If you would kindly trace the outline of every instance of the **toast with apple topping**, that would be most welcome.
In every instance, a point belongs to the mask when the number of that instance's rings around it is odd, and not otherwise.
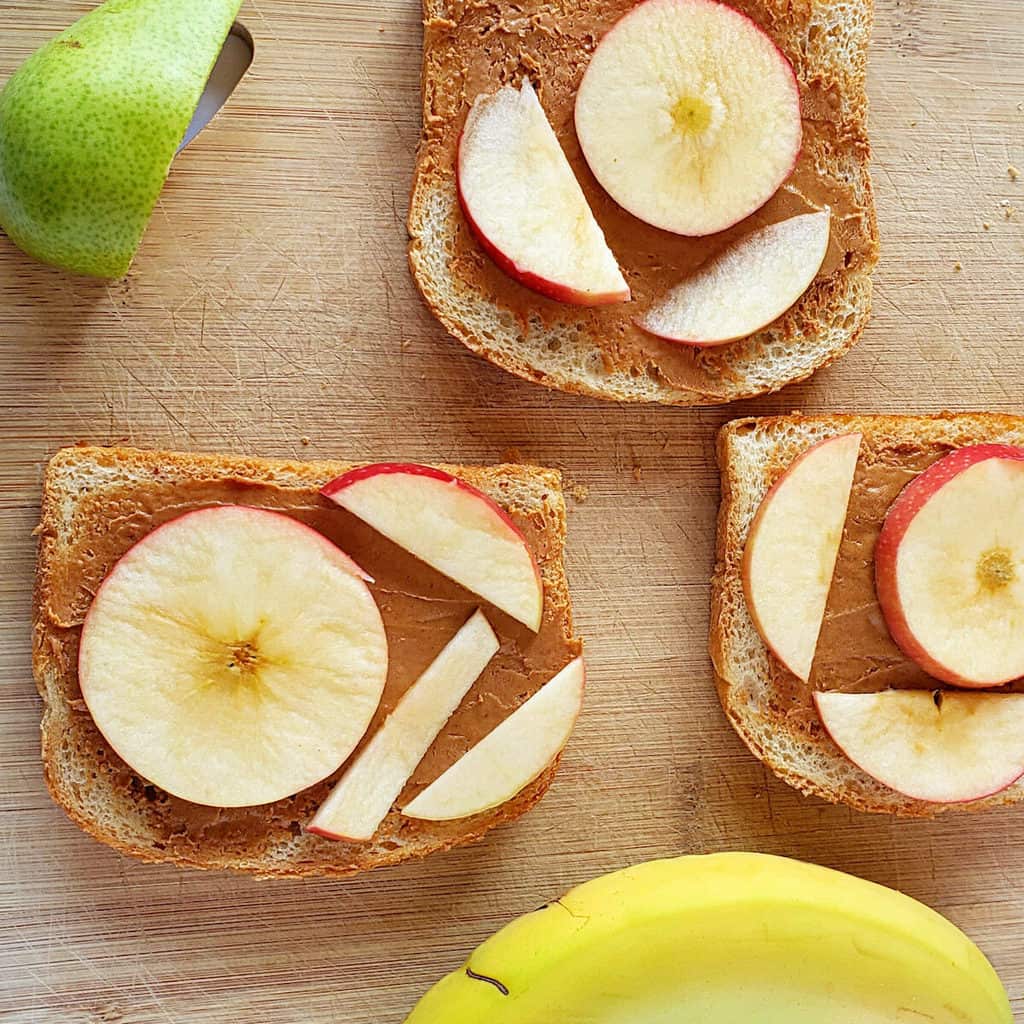
[[[974,677],[958,663],[956,675],[945,674],[923,656],[918,639],[933,651],[936,633],[955,632],[961,624],[978,636],[1005,606],[1010,631],[1020,624],[1015,574],[1018,529],[995,553],[980,550],[1021,505],[1014,496],[1023,479],[1024,418],[984,413],[944,414],[935,416],[799,415],[735,420],[721,429],[717,446],[722,492],[712,593],[710,649],[721,705],[746,746],[780,777],[802,792],[866,811],[921,816],[1014,803],[1024,798],[1024,699],[1024,680],[1004,681],[1017,670],[1013,643],[992,644],[993,671]],[[781,492],[780,479],[797,480],[793,467],[808,465],[808,452],[824,457],[831,448],[837,464],[854,449],[857,460],[837,548],[822,569],[827,595],[823,615],[813,626],[811,660],[791,654],[807,645],[785,646],[798,631],[799,603],[791,593],[787,603],[788,635],[778,619],[754,606],[773,593],[770,583],[750,581],[752,538],[766,519],[767,495]],[[911,534],[909,512],[918,513],[911,572],[898,562],[890,537]],[[919,515],[924,502],[955,477],[965,485],[941,491],[947,504],[930,518]],[[933,562],[955,540],[941,534],[969,521],[964,553],[951,547],[941,563]],[[964,576],[978,574],[978,586],[999,593],[971,595],[972,581],[955,582],[961,560]],[[796,518],[809,554],[813,530]],[[959,586],[965,594],[958,612],[950,588]],[[805,500],[813,515],[826,517],[825,507]],[[890,607],[897,599],[905,603],[899,616]],[[761,554],[762,576],[773,563]],[[787,562],[797,557],[795,545],[785,552]],[[793,575],[776,560],[780,577]],[[964,469],[977,469],[972,485]],[[904,590],[894,598],[895,577]]]
[[[423,0],[425,32],[422,77],[423,128],[417,156],[408,220],[411,271],[427,304],[447,330],[474,352],[515,375],[562,390],[611,400],[686,405],[716,404],[763,394],[804,378],[846,352],[859,337],[871,309],[871,271],[877,259],[878,237],[868,165],[865,76],[872,0],[735,0],[722,20],[751,21],[770,38],[764,55],[778,48],[798,87],[798,158],[787,177],[793,139],[780,118],[778,164],[748,203],[740,185],[709,188],[714,202],[730,202],[738,212],[671,225],[674,235],[634,194],[642,174],[616,173],[637,119],[621,110],[605,125],[606,89],[589,89],[582,112],[576,98],[596,48],[617,33],[623,16],[640,9],[634,0],[531,0],[468,4],[452,0]],[[458,181],[468,116],[475,103],[521,107],[535,93],[586,200],[577,216],[578,197],[566,198],[561,235],[552,227],[552,205],[568,187],[552,170],[549,195],[524,186],[510,189],[497,131],[472,147],[489,172],[486,189]],[[777,224],[827,210],[832,224],[825,256],[809,242],[808,255],[762,284],[762,273],[736,273],[734,267],[781,263],[760,244]],[[623,288],[612,264],[585,288],[575,279],[585,264],[564,240],[560,257],[536,251],[579,234],[569,224],[588,223],[592,263],[605,266],[609,247],[625,278]],[[684,131],[712,130],[721,111],[715,94],[672,108]],[[728,324],[693,325],[680,311],[690,285],[705,292],[695,308],[725,304],[738,313]],[[660,49],[627,40],[619,49],[638,48],[636,61],[623,52],[607,77],[613,86],[622,67],[634,69]],[[733,84],[748,98],[749,129],[775,123],[769,116],[753,117],[761,92],[740,75]],[[721,164],[748,169],[763,162],[753,157]],[[479,213],[489,200],[496,216],[486,224]],[[661,77],[666,81],[691,62],[679,61]],[[693,213],[689,205],[673,202],[676,214]]]
[[[557,754],[526,787],[499,805],[453,821],[417,819],[399,813],[580,654],[581,643],[573,633],[568,588],[562,562],[566,514],[557,471],[527,465],[411,467],[431,486],[456,485],[459,498],[480,494],[487,507],[475,525],[484,525],[480,548],[510,559],[508,537],[522,537],[544,595],[538,622],[511,603],[512,614],[454,581],[451,565],[438,571],[321,491],[325,485],[365,478],[353,464],[81,447],[61,450],[50,462],[45,475],[34,609],[34,674],[43,701],[42,752],[46,781],[55,800],[81,828],[101,841],[138,859],[202,868],[233,869],[264,877],[345,876],[471,842],[530,809],[548,789],[558,765]],[[282,700],[297,714],[322,688],[336,709],[373,699],[381,677],[376,621],[387,634],[386,678],[381,698],[368,728],[343,766],[289,796],[297,771],[311,769],[307,782],[324,774],[309,758],[324,742],[286,729],[268,743],[282,788],[269,803],[250,805],[266,779],[214,780],[218,764],[188,765],[180,751],[204,749],[210,722],[197,722],[191,738],[185,711],[162,733],[166,756],[140,742],[149,708],[159,708],[159,647],[135,613],[157,601],[162,618],[153,636],[181,644],[189,610],[162,571],[155,574],[160,586],[137,600],[145,557],[155,555],[164,568],[195,535],[184,528],[204,522],[209,573],[197,568],[193,552],[173,569],[198,596],[204,617],[232,606],[233,594],[208,594],[209,582],[225,565],[213,539],[224,536],[222,519],[272,547],[251,557],[254,575],[295,553],[282,603],[294,598],[310,609],[294,619],[302,636],[260,634],[257,642],[240,644],[230,669],[250,669],[263,654],[272,660],[278,686],[284,669],[307,671],[310,690]],[[481,611],[493,630],[495,651],[488,651],[469,694],[439,730],[383,821],[367,841],[336,841],[313,833],[309,826],[333,787],[456,633]],[[328,605],[342,600],[342,626],[367,620],[367,642],[353,647],[341,629],[327,639],[322,651],[335,659],[354,649],[360,660],[335,689],[313,659],[320,611],[308,602],[322,576]],[[158,683],[139,695],[140,709],[122,707],[108,698],[110,645],[122,633],[130,639],[126,649]],[[174,789],[200,794],[201,804],[162,789],[137,769],[144,756]],[[91,633],[86,695],[82,683],[83,622]],[[237,793],[237,806],[216,806],[222,792]],[[134,768],[116,752],[107,735],[125,748]],[[89,711],[103,707],[103,732]],[[495,518],[508,530],[494,533]]]

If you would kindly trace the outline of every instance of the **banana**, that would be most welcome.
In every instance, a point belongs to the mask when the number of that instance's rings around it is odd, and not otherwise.
[[[478,948],[463,968],[442,980],[420,1000],[405,1024],[1013,1024],[1006,992],[985,956],[958,928],[935,912],[903,894],[839,872],[783,858],[747,853],[725,853],[647,862],[588,882],[538,911],[515,920]]]

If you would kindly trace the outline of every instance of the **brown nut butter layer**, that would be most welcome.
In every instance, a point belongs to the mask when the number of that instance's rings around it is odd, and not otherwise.
[[[827,206],[832,210],[830,243],[826,259],[808,293],[833,289],[842,270],[874,259],[870,212],[859,204],[853,187],[821,171],[823,155],[841,145],[868,146],[844,129],[835,88],[801,74],[800,54],[786,53],[797,72],[802,103],[803,149],[791,176],[762,209],[728,230],[702,238],[687,238],[649,226],[617,205],[597,183],[584,160],[573,125],[574,96],[592,53],[605,32],[636,3],[632,0],[562,0],[541,5],[538,13],[514,18],[485,0],[452,3],[453,18],[426,23],[427,36],[444,33],[446,45],[433,51],[445,55],[446,66],[433,69],[431,81],[439,83],[429,95],[425,132],[440,144],[431,148],[432,160],[455,164],[459,136],[472,100],[507,83],[517,85],[525,76],[533,81],[550,120],[632,290],[633,302],[577,311],[581,322],[601,337],[606,368],[646,373],[655,367],[662,378],[676,387],[709,395],[722,394],[722,369],[712,350],[700,350],[654,338],[637,327],[634,320],[695,269],[734,240],[768,224]],[[564,315],[564,305],[540,296],[510,279],[486,256],[462,218],[453,243],[452,272],[468,286],[518,313],[524,322],[537,317],[546,325]],[[784,5],[742,0],[733,4],[776,39],[806,36],[812,7],[807,2]],[[787,315],[799,316],[799,304]]]
[[[186,856],[188,848],[221,841],[238,850],[259,851],[287,828],[296,833],[309,819],[340,773],[294,796],[263,807],[226,809],[201,806],[168,795],[139,777],[107,747],[92,721],[79,690],[75,665],[81,626],[93,594],[119,558],[136,542],[158,526],[189,511],[224,504],[242,504],[281,512],[317,530],[344,550],[376,581],[369,585],[382,613],[389,644],[389,671],[383,698],[364,743],[405,692],[478,606],[483,608],[500,641],[501,648],[431,747],[402,794],[402,803],[412,798],[581,651],[581,643],[572,636],[568,607],[546,600],[542,627],[537,635],[419,561],[344,510],[321,498],[316,487],[286,487],[240,479],[193,480],[169,484],[156,479],[150,483],[125,485],[113,496],[105,489],[93,515],[89,496],[82,497],[76,515],[93,527],[77,536],[70,555],[53,575],[39,611],[45,619],[53,651],[74,683],[69,699],[75,711],[76,729],[84,729],[118,776],[114,783],[134,789],[150,804],[149,824],[170,850]],[[542,516],[523,515],[512,508],[509,512],[542,566],[561,553],[546,550],[551,541]],[[480,823],[470,818],[468,822],[422,823],[403,820],[401,827],[411,835],[423,827],[442,832],[447,846],[458,842]]]
[[[777,695],[779,709],[794,715],[806,714],[818,720],[810,697],[814,690],[850,692],[878,692],[889,688],[934,690],[951,688],[930,676],[903,654],[890,635],[877,599],[874,577],[874,553],[876,543],[890,505],[910,481],[958,446],[937,442],[905,448],[899,445],[879,447],[865,439],[857,466],[846,521],[810,679],[805,685],[771,656],[773,694]],[[1024,679],[1000,689],[1024,693]]]

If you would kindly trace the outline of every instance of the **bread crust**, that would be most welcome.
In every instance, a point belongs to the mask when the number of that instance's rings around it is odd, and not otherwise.
[[[458,823],[412,822],[393,810],[370,843],[358,844],[327,840],[293,828],[263,850],[237,850],[204,835],[196,842],[171,842],[146,825],[147,788],[108,780],[127,767],[109,752],[101,759],[81,739],[84,730],[99,735],[78,692],[74,656],[78,624],[55,622],[48,611],[56,577],[67,568],[62,559],[74,532],[83,526],[75,508],[84,494],[95,495],[157,476],[164,482],[229,479],[299,487],[318,487],[358,464],[324,461],[308,462],[118,448],[79,447],[62,449],[50,461],[44,476],[37,570],[33,602],[33,672],[42,701],[41,750],[45,780],[55,802],[88,834],[118,851],[146,862],[170,862],[183,867],[236,870],[263,878],[320,876],[345,877],[479,841],[491,830],[526,813],[544,796],[557,771],[559,755],[534,782],[502,806]],[[565,535],[565,509],[557,470],[512,464],[478,467],[443,464],[436,467],[459,476],[508,510],[527,515],[542,527],[543,549],[536,553],[544,583],[545,602],[556,615],[569,650],[578,654],[582,644],[573,634],[569,591],[562,560]],[[305,820],[316,806],[301,804],[285,816]]]
[[[709,647],[717,692],[728,719],[750,751],[782,779],[801,792],[862,811],[920,818],[1012,804],[1024,799],[1024,780],[993,796],[963,804],[936,804],[909,798],[876,781],[851,762],[822,728],[812,733],[797,729],[790,720],[771,705],[771,675],[767,669],[771,656],[752,623],[743,593],[742,560],[750,524],[766,492],[780,471],[805,449],[828,436],[859,432],[867,443],[896,444],[908,452],[932,444],[960,446],[992,441],[1024,446],[1024,418],[1009,415],[947,412],[931,416],[847,415],[752,417],[729,421],[718,433],[716,450],[721,480],[721,504],[718,512],[715,567],[712,581]]]
[[[440,115],[431,107],[434,96],[464,87],[456,76],[444,83],[437,81],[437,56],[445,45],[445,28],[456,25],[469,6],[458,0],[423,0],[425,30],[422,81],[423,128],[412,184],[408,221],[410,269],[427,305],[444,327],[470,350],[518,377],[566,392],[620,402],[654,402],[681,406],[719,404],[769,393],[806,378],[845,354],[861,336],[871,310],[871,273],[877,260],[878,230],[869,171],[870,149],[867,133],[866,60],[873,13],[873,0],[822,0],[788,3],[777,0],[732,0],[744,12],[755,2],[773,17],[772,36],[794,63],[802,85],[813,82],[835,101],[839,120],[823,161],[826,172],[854,185],[865,211],[869,245],[863,258],[808,293],[779,320],[747,338],[702,353],[715,383],[715,390],[679,386],[666,379],[654,358],[642,374],[606,363],[607,340],[571,306],[565,306],[557,322],[543,323],[466,286],[452,269],[453,241],[462,224],[456,193],[454,166],[439,155],[444,120],[464,113],[464,102]],[[534,0],[513,4],[508,0],[492,0],[496,22],[509,15],[524,19],[559,5]]]

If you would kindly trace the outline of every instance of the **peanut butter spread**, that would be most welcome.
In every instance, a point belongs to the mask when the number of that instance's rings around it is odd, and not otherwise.
[[[874,549],[889,507],[905,486],[933,463],[956,448],[951,444],[878,446],[864,438],[857,468],[843,535],[809,683],[803,683],[772,657],[772,687],[779,711],[815,723],[819,720],[811,699],[812,691],[877,692],[890,688],[934,690],[948,688],[922,670],[902,653],[889,634],[876,594],[874,579]],[[1004,688],[1024,693],[1024,680]]]
[[[145,794],[157,820],[148,822],[175,846],[212,839],[252,850],[281,827],[297,832],[308,821],[337,776],[295,796],[261,808],[222,809],[199,806],[168,795],[138,777],[108,749],[91,719],[78,687],[76,665],[81,626],[95,590],[120,557],[152,529],[190,510],[223,504],[242,504],[282,512],[320,532],[348,553],[376,581],[369,585],[381,611],[389,643],[389,672],[382,701],[364,743],[404,693],[475,610],[482,605],[502,647],[434,742],[404,791],[402,803],[412,798],[581,651],[579,640],[572,639],[568,609],[546,600],[542,627],[537,635],[414,558],[347,512],[322,499],[315,488],[284,487],[238,479],[126,485],[114,498],[104,489],[99,506],[91,512],[88,495],[80,500],[81,521],[92,525],[89,531],[80,531],[67,557],[56,567],[41,612],[47,622],[51,642],[71,684],[68,700],[98,754],[94,763],[111,766],[120,783]],[[541,516],[511,513],[541,566],[560,556]],[[466,824],[454,822],[428,826],[452,838],[460,835]],[[410,821],[401,825],[412,833],[423,824]]]
[[[450,174],[455,163],[459,136],[474,97],[530,78],[631,289],[633,301],[592,309],[577,307],[572,310],[587,332],[600,339],[607,369],[657,375],[676,387],[711,395],[721,393],[723,375],[730,372],[714,352],[666,342],[644,333],[634,319],[705,261],[735,239],[769,224],[826,206],[832,209],[831,242],[823,265],[804,299],[826,296],[835,287],[841,271],[873,258],[872,216],[850,183],[838,180],[825,170],[844,149],[866,154],[867,144],[858,122],[842,111],[836,83],[801,74],[805,54],[786,52],[800,79],[804,146],[792,175],[764,207],[727,231],[701,238],[687,238],[649,226],[617,205],[597,183],[583,157],[573,125],[576,90],[596,45],[615,21],[634,6],[634,0],[555,0],[527,5],[530,13],[515,15],[513,5],[485,0],[454,0],[451,19],[429,21],[425,27],[428,64],[423,171]],[[484,253],[461,217],[450,257],[452,272],[469,288],[516,312],[526,328],[538,318],[545,326],[566,316],[566,306],[534,293],[506,276]],[[809,39],[811,6],[809,0],[781,4],[744,0],[733,5],[751,17],[787,50],[786,40]],[[801,302],[787,316],[787,323],[799,323]]]

